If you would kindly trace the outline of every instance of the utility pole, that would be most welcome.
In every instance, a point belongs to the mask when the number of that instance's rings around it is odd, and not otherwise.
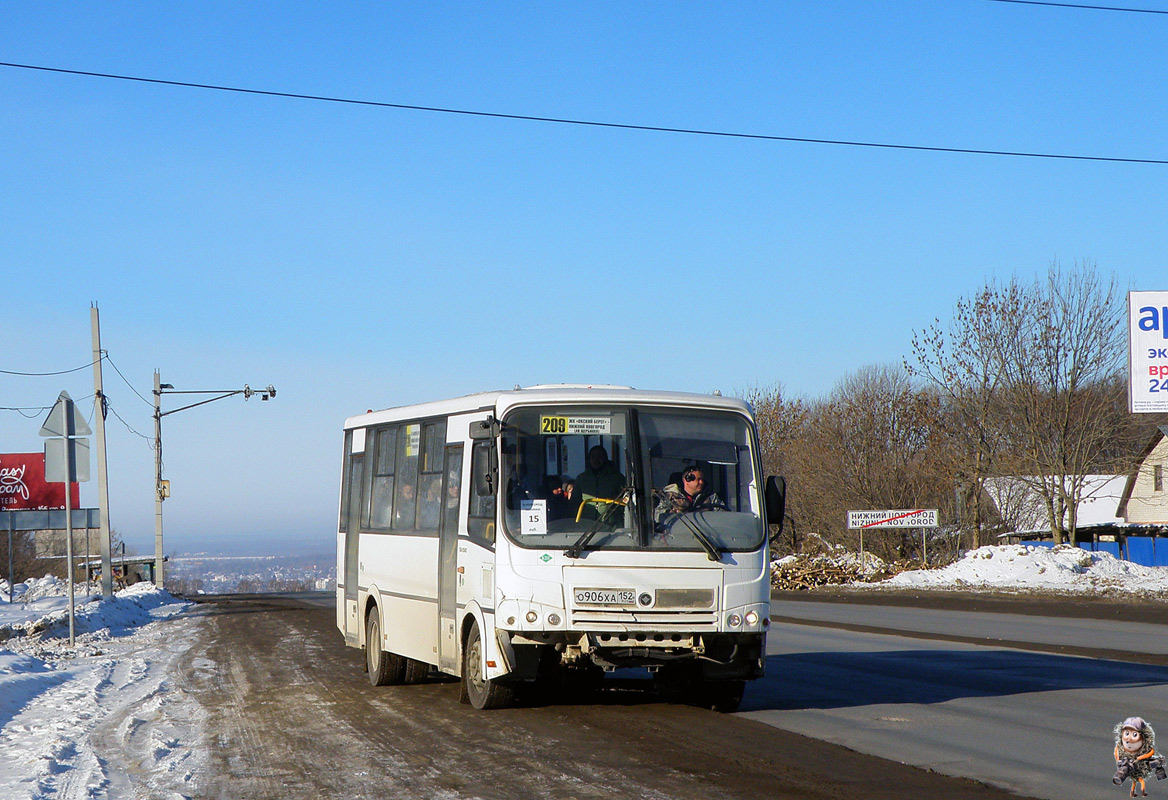
[[[161,417],[229,397],[242,394],[246,400],[257,393],[264,402],[276,396],[276,389],[270,383],[265,389],[253,390],[246,384],[239,390],[175,390],[173,385],[160,383],[160,371],[154,370],[154,392],[155,508],[155,583],[160,588],[164,588],[164,571],[162,505],[163,500],[170,496],[169,482],[162,479],[162,462]],[[164,391],[169,394],[190,394],[201,395],[212,394],[216,396],[164,412],[161,411],[161,397]]]
[[[164,588],[163,520],[162,508],[164,485],[162,479],[161,432],[161,417],[160,402],[163,386],[160,382],[159,370],[154,371],[154,443],[155,467],[155,567],[154,582],[159,589]],[[167,388],[173,388],[167,383]]]
[[[108,483],[105,428],[106,400],[103,391],[102,363],[103,355],[100,342],[99,312],[95,302],[91,307],[91,324],[95,397],[95,407],[94,420],[98,486],[99,522],[99,542],[102,576],[102,596],[107,599],[112,597],[111,537],[109,518]]]

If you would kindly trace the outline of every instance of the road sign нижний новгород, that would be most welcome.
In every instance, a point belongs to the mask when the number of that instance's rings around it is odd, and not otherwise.
[[[905,510],[882,510],[848,511],[848,529],[879,528],[919,528],[936,527],[938,523],[938,509],[907,509]]]

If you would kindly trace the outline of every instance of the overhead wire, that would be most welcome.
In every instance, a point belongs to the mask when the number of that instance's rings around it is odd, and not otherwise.
[[[153,403],[142,395],[129,381],[120,370],[109,355],[107,351],[103,351],[103,357],[111,366],[126,385],[130,388],[132,392],[140,398],[143,402],[152,407]]]
[[[0,410],[7,411],[14,411],[20,414],[27,419],[31,419],[35,418],[44,412],[51,410],[52,406],[35,406],[31,407],[0,407]],[[33,412],[25,414],[26,411]]]
[[[94,361],[84,365],[73,369],[49,372],[25,372],[6,370],[0,370],[0,374],[4,374],[23,377],[41,377],[61,375],[79,371],[89,368],[98,362]]]
[[[1099,162],[1168,165],[1167,159],[1121,157],[919,145],[764,134],[599,121],[397,103],[200,83],[7,62],[0,62],[1,67],[141,83],[254,95],[424,112],[626,130],[754,140],[914,151]]]
[[[41,377],[67,374],[92,367],[96,361],[83,366],[68,370],[48,372],[22,372],[6,370],[0,370],[2,374],[24,377]],[[136,430],[120,416],[109,401],[108,393],[103,393],[103,416],[107,416],[110,411],[131,433],[151,442],[151,437],[142,434]],[[14,411],[29,419],[36,418],[41,414],[52,409],[52,405],[44,406],[8,407],[0,407],[0,411]],[[107,361],[125,384],[138,398],[148,405],[153,404],[143,396],[124,375],[109,355],[108,351],[102,350],[101,359]],[[74,402],[80,402],[94,398],[95,394],[91,394],[85,397]],[[87,421],[92,423],[93,419],[92,410]]]
[[[108,412],[112,413],[119,422],[131,433],[145,440],[150,443],[151,449],[154,447],[153,437],[148,436],[139,432],[121,417],[111,403],[108,402],[108,395],[104,407]]]
[[[1108,6],[1061,2],[1054,2],[1050,0],[988,0],[991,2],[1054,7],[1118,12],[1168,15],[1168,10]]]

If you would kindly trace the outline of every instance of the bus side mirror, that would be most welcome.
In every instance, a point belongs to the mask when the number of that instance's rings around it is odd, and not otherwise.
[[[493,448],[489,445],[482,446],[476,445],[472,452],[472,474],[473,484],[476,495],[482,497],[495,495],[495,453]]]
[[[469,425],[469,437],[471,440],[478,441],[496,438],[500,435],[502,428],[502,424],[492,416],[488,416],[486,420],[478,420],[472,421]]]
[[[781,533],[785,514],[786,484],[785,479],[780,476],[769,476],[766,481],[765,500],[768,523],[776,525]]]

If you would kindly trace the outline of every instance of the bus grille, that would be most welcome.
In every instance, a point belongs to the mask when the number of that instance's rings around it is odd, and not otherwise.
[[[679,611],[639,611],[623,609],[573,609],[571,623],[573,627],[601,631],[655,630],[661,631],[676,630],[712,630],[716,623],[716,615],[713,611],[701,612]]]

